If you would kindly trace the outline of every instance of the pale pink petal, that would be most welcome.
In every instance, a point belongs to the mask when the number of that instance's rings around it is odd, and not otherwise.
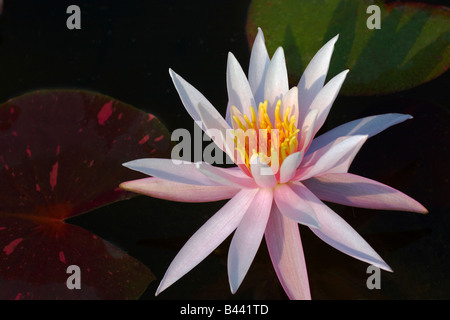
[[[266,75],[270,60],[265,44],[264,40],[264,36],[262,30],[258,27],[258,32],[253,45],[249,65],[248,80],[254,96],[255,101],[257,104],[264,101],[264,83]]]
[[[314,193],[320,200],[328,201],[350,206],[375,209],[392,210],[406,211],[424,213],[429,212],[420,203],[401,192],[391,187],[370,179],[349,173],[328,173],[323,175],[303,181],[304,185]]]
[[[255,107],[255,101],[247,78],[239,63],[231,52],[228,55],[227,70],[226,74],[227,84],[228,97],[230,106],[234,106],[242,113],[248,116],[251,116],[250,106]]]
[[[264,87],[264,97],[268,102],[267,112],[273,124],[274,122],[274,109],[278,99],[283,99],[284,95],[288,92],[289,88],[288,78],[285,59],[283,48],[279,47],[275,52],[270,62],[267,72]]]
[[[257,188],[258,186],[252,178],[246,175],[242,171],[230,170],[225,168],[215,167],[205,162],[201,162],[196,164],[197,169],[210,179],[216,182],[221,185],[228,185],[247,188]]]
[[[310,110],[315,109],[320,110],[314,127],[313,136],[317,133],[324,123],[335,100],[344,81],[349,70],[345,70],[334,77],[321,89],[314,99],[310,106]]]
[[[306,68],[298,84],[299,96],[299,111],[300,123],[302,123],[309,111],[311,103],[322,88],[326,78],[332,54],[334,50],[334,46],[339,36],[337,35],[326,43],[315,55]]]
[[[298,170],[293,180],[305,180],[317,175],[323,174],[344,163],[348,163],[350,157],[357,153],[367,139],[367,136],[358,136],[343,137],[338,139],[326,146],[312,153],[306,155]]]
[[[250,206],[241,221],[232,239],[229,250],[228,259],[228,270],[230,287],[232,294],[236,292],[243,280],[259,248],[267,223],[271,209],[273,198],[273,193],[271,189],[260,189],[254,198]]]
[[[265,238],[269,253],[275,270],[279,280],[284,290],[290,299],[301,300],[307,300],[311,299],[307,270],[299,230],[298,224],[294,221],[281,214],[277,206],[273,205],[272,210],[267,225],[265,233]]]
[[[251,169],[251,173],[257,185],[263,188],[272,188],[277,184],[277,180],[275,175],[271,167],[265,163],[261,161],[259,157],[251,161],[250,165]]]
[[[313,228],[319,228],[320,226],[313,209],[308,202],[309,197],[310,197],[308,189],[299,183],[295,193],[288,184],[279,184],[274,190],[274,199],[277,207],[279,208],[280,212],[290,219],[295,221],[298,223],[309,226]]]
[[[129,191],[160,199],[182,202],[209,202],[230,199],[242,189],[234,186],[204,186],[179,183],[153,177],[140,179],[124,182],[120,184],[120,188]]]
[[[231,112],[231,105],[229,101],[227,104],[226,114],[225,119],[227,123],[228,123],[230,127],[232,127]]]
[[[292,87],[285,95],[283,98],[280,110],[280,114],[282,118],[283,118],[289,106],[290,112],[288,118],[290,119],[293,115],[295,118],[295,122],[294,122],[297,127],[298,123],[298,91],[297,87]]]
[[[209,131],[213,132],[214,130],[218,130],[223,133],[227,130],[232,129],[222,116],[218,113],[216,109],[212,108],[212,109],[206,105],[204,103],[200,102],[197,107],[198,112],[200,117],[200,121],[203,123],[205,134]]]
[[[295,174],[297,169],[301,162],[303,157],[303,153],[301,152],[296,152],[286,157],[286,158],[281,165],[280,170],[280,183],[285,183],[289,181]]]
[[[319,228],[310,228],[318,237],[333,247],[355,258],[373,265],[388,271],[393,271],[363,238],[343,219],[329,208],[316,197],[313,199],[308,199],[309,204],[314,210],[321,227]],[[292,183],[292,189],[300,194],[303,190],[298,183]]]
[[[310,153],[321,148],[338,138],[343,136],[360,135],[368,135],[369,138],[390,127],[391,126],[412,118],[412,116],[405,114],[398,114],[393,113],[389,114],[385,114],[367,117],[355,120],[352,121],[339,126],[317,137],[313,140],[307,153]]]
[[[215,214],[192,236],[178,253],[170,265],[163,278],[156,292],[157,295],[182,277],[204,259],[226,239],[238,226],[240,222],[250,205],[258,189],[242,189],[239,193],[234,196],[230,201]]]
[[[237,164],[238,160],[235,155],[234,137],[231,133],[231,128],[221,115],[207,107],[203,103],[199,103],[198,108],[200,118],[205,129],[205,133],[207,133],[217,146],[229,156],[231,160]]]
[[[355,148],[344,156],[342,158],[338,164],[337,164],[326,172],[327,173],[347,173],[354,159],[362,146],[362,144],[357,148]]]
[[[307,150],[309,149],[308,148],[311,143],[313,136],[314,129],[318,114],[319,114],[319,110],[315,109],[311,109],[306,116],[300,132],[299,148],[304,154],[306,149]]]
[[[196,122],[201,120],[198,110],[198,105],[201,101],[207,107],[215,110],[214,106],[195,88],[172,70],[173,69],[169,69],[169,73],[171,77],[175,87],[181,99],[183,104],[190,115]]]
[[[180,161],[182,160],[177,160],[153,158],[146,159],[138,159],[123,164],[123,166],[136,171],[144,173],[148,175],[175,182],[194,185],[202,185],[211,186],[220,184],[207,178],[204,174],[197,170],[195,163]]]

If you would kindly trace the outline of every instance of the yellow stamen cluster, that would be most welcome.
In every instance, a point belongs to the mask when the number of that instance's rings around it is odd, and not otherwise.
[[[265,162],[270,165],[274,164],[281,165],[285,158],[298,150],[298,137],[299,130],[296,126],[296,120],[294,115],[290,116],[291,108],[287,107],[283,116],[280,114],[281,100],[278,100],[274,112],[273,124],[267,111],[267,101],[259,104],[258,113],[250,106],[251,116],[250,120],[246,114],[242,114],[234,107],[232,107],[232,115],[236,149],[245,165],[250,169],[250,161],[255,157],[259,157]]]

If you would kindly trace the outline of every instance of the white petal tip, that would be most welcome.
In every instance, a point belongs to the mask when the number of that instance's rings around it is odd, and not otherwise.
[[[237,292],[238,287],[234,287],[231,283],[230,286],[230,290],[233,295]]]
[[[281,46],[277,48],[274,54],[274,56],[278,54],[282,54],[284,57],[284,51],[283,46],[282,48]]]
[[[227,57],[228,59],[234,61],[232,62],[237,62],[237,60],[234,55],[231,51],[229,51]]]
[[[393,271],[391,267],[386,264],[384,265],[386,266],[381,267],[382,269],[388,272],[392,272],[393,274]]]
[[[419,203],[418,203],[417,207],[418,205],[418,207],[416,211],[414,211],[420,214],[428,214],[429,212],[424,206]]]
[[[134,161],[130,161],[128,162],[124,163],[121,165],[127,168],[132,169],[131,167]]]
[[[162,287],[164,286],[162,286],[163,283],[161,282],[158,287],[155,293],[155,297],[157,296],[167,288],[167,286]]]

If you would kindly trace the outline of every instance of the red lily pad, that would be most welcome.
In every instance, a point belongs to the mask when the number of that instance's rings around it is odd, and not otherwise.
[[[409,2],[399,2],[347,0],[302,1],[292,0],[283,1],[261,0],[253,0],[249,8],[247,26],[248,42],[253,43],[258,27],[262,27],[270,55],[281,45],[285,51],[290,79],[293,84],[298,82],[303,71],[316,52],[330,39],[339,33],[339,37],[330,65],[329,77],[333,76],[345,69],[351,69],[340,92],[345,95],[372,95],[392,93],[412,88],[434,79],[448,70],[450,63],[450,12],[448,7]],[[379,9],[379,29],[372,27],[374,19],[378,17]]]
[[[0,106],[0,299],[134,299],[140,296],[154,277],[148,268],[139,261],[92,233],[80,227],[64,222],[69,218],[134,195],[117,188],[121,182],[142,176],[122,167],[122,163],[139,157],[168,157],[171,147],[170,136],[164,126],[153,116],[109,97],[95,93],[73,90],[33,92],[10,100]],[[66,283],[75,272],[68,270],[69,265],[78,265],[81,279],[81,289],[69,289]]]

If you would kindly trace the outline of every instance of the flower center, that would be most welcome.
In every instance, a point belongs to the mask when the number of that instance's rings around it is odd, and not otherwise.
[[[298,150],[298,136],[299,130],[296,126],[296,120],[295,115],[290,116],[291,107],[287,107],[283,115],[280,110],[281,106],[281,100],[278,100],[274,111],[274,117],[271,119],[267,111],[267,99],[264,103],[260,103],[257,114],[250,105],[251,116],[250,120],[246,114],[241,114],[237,108],[233,106],[231,112],[233,122],[235,145],[241,159],[244,164],[250,169],[250,163],[257,157],[272,167],[276,166],[277,170],[286,157]]]

